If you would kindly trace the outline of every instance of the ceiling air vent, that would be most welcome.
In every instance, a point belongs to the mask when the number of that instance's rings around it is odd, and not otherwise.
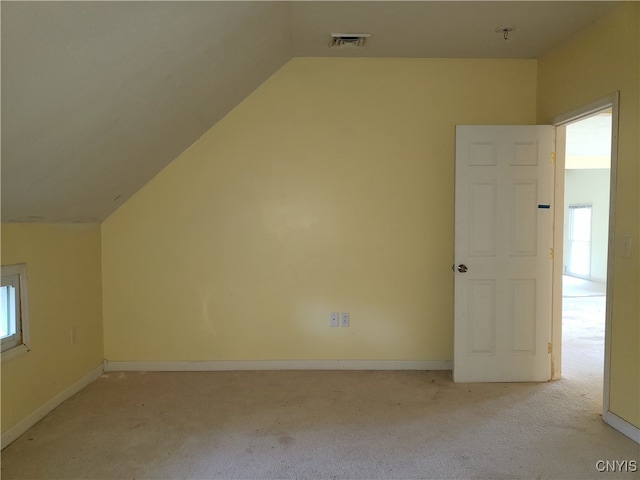
[[[370,37],[370,34],[362,33],[331,33],[331,40],[329,46],[331,48],[361,48],[364,46],[366,39]]]

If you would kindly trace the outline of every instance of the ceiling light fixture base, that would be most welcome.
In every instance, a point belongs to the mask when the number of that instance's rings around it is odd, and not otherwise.
[[[500,26],[495,29],[496,34],[497,33],[502,33],[503,37],[506,42],[507,40],[508,42],[510,33],[514,31],[516,27],[512,26]]]

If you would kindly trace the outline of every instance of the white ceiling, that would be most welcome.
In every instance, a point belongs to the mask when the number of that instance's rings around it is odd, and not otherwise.
[[[293,56],[450,57],[477,58],[535,58],[589,24],[615,6],[615,2],[486,2],[482,1],[300,2],[5,2],[1,3],[2,156],[1,175],[2,221],[97,222],[105,218]],[[330,32],[373,34],[364,49],[328,49]],[[506,24],[517,27],[507,43],[493,29]]]
[[[612,113],[610,109],[608,111],[585,118],[566,126],[565,169],[607,169],[611,168],[612,120]]]
[[[291,19],[294,56],[332,56],[338,53],[327,49],[330,32],[372,34],[364,50],[350,49],[339,53],[345,56],[387,57],[495,58],[537,58],[553,46],[564,40],[612,7],[611,2],[558,2],[522,1],[508,2],[465,1],[361,2],[357,1],[329,2],[303,2],[292,3]],[[495,29],[502,26],[516,26],[506,43],[501,34],[496,34]]]

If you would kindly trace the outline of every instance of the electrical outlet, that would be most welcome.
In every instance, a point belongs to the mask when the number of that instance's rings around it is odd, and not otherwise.
[[[344,313],[340,313],[340,326],[343,327],[349,327],[350,319],[350,314],[346,312],[342,312]]]
[[[338,327],[339,325],[339,313],[337,312],[331,312],[329,315],[329,326],[332,327]]]

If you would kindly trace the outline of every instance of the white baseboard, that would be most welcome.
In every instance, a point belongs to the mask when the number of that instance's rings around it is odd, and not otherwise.
[[[36,410],[17,424],[2,434],[0,442],[3,449],[17,439],[46,415],[66,400],[81,390],[100,376],[104,371],[102,363],[76,382],[71,385],[41,406]]]
[[[390,360],[276,360],[254,361],[186,361],[164,362],[132,362],[110,361],[106,360],[105,365],[105,371],[109,372],[118,371],[233,371],[256,370],[452,370],[453,361],[412,361]]]
[[[609,425],[635,441],[635,442],[640,444],[640,428],[637,427],[626,421],[609,411],[608,411],[603,414],[603,420]]]

